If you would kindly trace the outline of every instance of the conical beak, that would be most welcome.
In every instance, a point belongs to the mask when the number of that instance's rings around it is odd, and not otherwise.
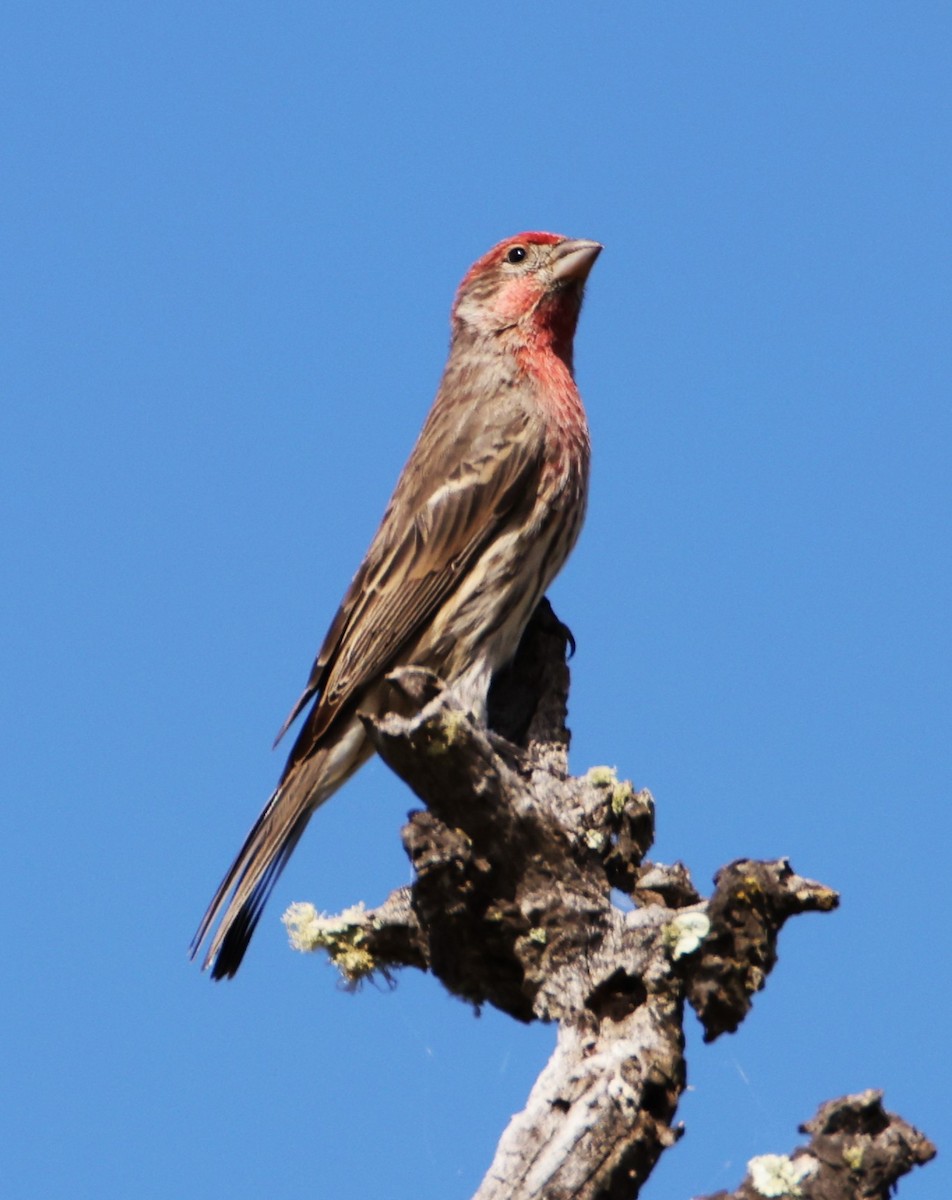
[[[555,259],[553,270],[554,281],[563,282],[573,280],[581,283],[585,281],[596,259],[603,248],[600,243],[585,239],[565,240],[554,247]]]

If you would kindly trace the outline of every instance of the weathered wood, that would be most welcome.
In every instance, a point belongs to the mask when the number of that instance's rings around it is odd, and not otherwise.
[[[812,1135],[808,1144],[796,1148],[790,1155],[764,1154],[751,1160],[743,1183],[733,1192],[720,1191],[705,1200],[761,1200],[765,1197],[795,1196],[807,1200],[889,1200],[900,1178],[919,1165],[924,1165],[936,1155],[936,1148],[927,1138],[897,1115],[884,1111],[881,1091],[870,1090],[824,1103],[813,1119],[800,1126],[800,1132]]]
[[[684,867],[646,862],[654,831],[654,800],[602,767],[572,778],[567,763],[568,633],[544,601],[529,627],[513,666],[493,681],[487,730],[428,672],[407,668],[392,675],[389,713],[364,720],[378,752],[426,806],[411,815],[402,835],[416,878],[375,910],[353,909],[337,918],[321,918],[308,906],[299,906],[286,917],[299,949],[326,948],[351,983],[369,973],[409,966],[430,970],[454,994],[478,1006],[488,1003],[522,1021],[557,1022],[557,1046],[525,1105],[506,1130],[475,1200],[625,1200],[635,1197],[659,1155],[680,1136],[673,1119],[685,1081],[683,1015],[685,999],[694,1006],[709,1039],[737,1028],[775,963],[778,932],[791,915],[836,907],[834,891],[795,874],[787,861],[737,861],[718,873],[714,895],[704,900]],[[629,894],[630,909],[613,902],[618,890]]]

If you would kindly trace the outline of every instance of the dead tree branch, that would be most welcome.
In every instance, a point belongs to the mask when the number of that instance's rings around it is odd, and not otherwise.
[[[737,1028],[776,961],[779,930],[792,915],[835,908],[836,892],[795,874],[787,861],[737,861],[719,872],[711,898],[698,895],[685,868],[645,862],[653,838],[654,800],[602,767],[575,778],[568,774],[566,631],[544,601],[527,631],[514,665],[493,682],[489,731],[461,709],[431,674],[410,668],[394,674],[388,715],[365,722],[380,755],[427,806],[411,814],[402,836],[417,878],[375,910],[352,909],[336,918],[320,918],[310,906],[296,906],[286,917],[298,948],[325,948],[349,980],[406,966],[428,969],[454,994],[477,1005],[490,1004],[522,1021],[552,1021],[558,1024],[557,1047],[520,1113],[510,1122],[475,1200],[625,1200],[636,1195],[660,1154],[681,1135],[672,1122],[685,1080],[682,1021],[685,999],[696,1010],[708,1040]],[[613,888],[634,902],[628,910],[613,903]]]
[[[705,1200],[760,1200],[764,1197],[800,1197],[804,1200],[888,1200],[901,1177],[917,1166],[929,1162],[937,1152],[932,1142],[900,1117],[884,1110],[880,1091],[869,1090],[822,1104],[814,1118],[800,1126],[800,1132],[812,1135],[808,1144],[795,1149],[790,1155],[764,1154],[750,1161],[744,1182],[733,1192],[718,1192]]]

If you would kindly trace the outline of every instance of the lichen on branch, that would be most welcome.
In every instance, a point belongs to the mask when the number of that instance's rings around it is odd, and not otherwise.
[[[466,712],[431,673],[409,667],[390,676],[392,700],[385,715],[364,718],[376,751],[424,803],[401,832],[416,878],[375,910],[350,910],[344,923],[296,910],[297,936],[310,927],[312,945],[326,948],[351,981],[375,969],[388,973],[404,965],[430,970],[451,993],[475,1005],[491,1004],[519,1020],[557,1023],[556,1048],[521,1112],[512,1119],[477,1195],[478,1200],[619,1200],[635,1196],[661,1153],[681,1135],[673,1120],[685,1080],[683,1017],[685,1000],[695,1008],[709,1040],[737,1028],[776,962],[779,931],[790,916],[835,908],[836,892],[796,874],[787,860],[740,860],[719,871],[711,898],[701,897],[684,865],[647,862],[654,831],[654,800],[603,766],[572,777],[567,762],[568,634],[544,600],[527,629],[514,664],[493,681],[488,729]],[[629,896],[630,908],[613,902],[618,890]],[[774,1174],[787,1179],[788,1168],[781,1163]]]

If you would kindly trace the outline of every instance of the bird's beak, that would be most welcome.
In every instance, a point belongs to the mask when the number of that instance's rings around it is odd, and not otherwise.
[[[554,247],[553,280],[560,283],[570,281],[584,282],[603,247],[600,243],[585,239],[565,240]]]

